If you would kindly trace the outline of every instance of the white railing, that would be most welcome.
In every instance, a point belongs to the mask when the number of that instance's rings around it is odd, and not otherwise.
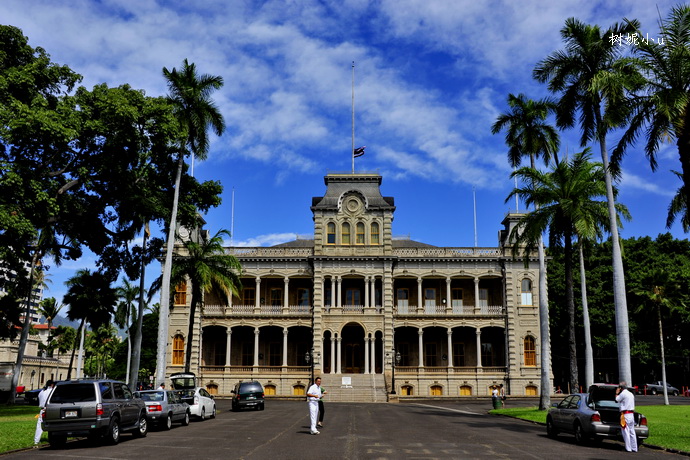
[[[343,313],[364,313],[364,306],[362,305],[343,305],[342,308]]]
[[[204,307],[204,315],[209,316],[223,316],[226,307],[224,305],[212,304],[205,304]]]
[[[282,305],[261,305],[260,310],[261,314],[269,314],[274,315],[281,314],[282,312]]]
[[[398,304],[396,307],[395,314],[400,315],[431,316],[449,316],[456,315],[469,316],[492,315],[503,315],[504,311],[503,306],[499,305],[480,306],[480,307],[477,311],[473,305],[455,306],[451,311],[447,311],[443,305],[437,305],[433,307],[426,305],[422,311],[418,311],[416,306],[409,307],[405,304]]]
[[[291,313],[300,313],[304,314],[312,312],[311,311],[311,307],[308,305],[289,305],[288,308],[288,312]]]
[[[393,249],[393,255],[400,257],[433,257],[446,258],[469,257],[475,258],[480,257],[490,257],[494,258],[502,255],[502,249],[493,247],[481,248],[448,248],[399,248]]]
[[[235,305],[234,303],[230,309],[233,313],[240,313],[249,314],[254,312],[255,305]]]
[[[308,257],[313,255],[313,248],[281,248],[259,247],[235,247],[233,248],[227,248],[227,252],[238,257]]]

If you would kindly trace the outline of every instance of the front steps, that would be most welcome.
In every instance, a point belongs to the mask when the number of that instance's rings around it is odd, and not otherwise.
[[[384,378],[383,374],[325,374],[321,376],[322,380],[321,384],[328,393],[324,398],[324,402],[364,402],[368,403],[377,402],[386,402],[387,400]],[[351,382],[350,386],[344,386],[342,381],[343,377],[350,378]]]

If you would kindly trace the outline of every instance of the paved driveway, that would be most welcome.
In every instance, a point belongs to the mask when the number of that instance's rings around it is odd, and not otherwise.
[[[156,458],[176,460],[201,459],[490,459],[603,459],[630,458],[631,454],[622,451],[622,442],[605,441],[596,446],[576,446],[571,436],[562,436],[555,440],[547,439],[543,426],[508,418],[488,415],[489,402],[432,402],[389,404],[368,404],[326,403],[326,416],[321,435],[310,435],[306,402],[282,401],[268,401],[264,411],[229,412],[229,401],[218,401],[219,412],[216,419],[194,422],[187,427],[176,426],[170,431],[151,431],[146,439],[135,439],[124,433],[118,446],[94,446],[85,440],[72,441],[62,450],[46,448],[7,455],[6,459],[133,459]],[[643,447],[633,458],[665,459],[688,458]]]

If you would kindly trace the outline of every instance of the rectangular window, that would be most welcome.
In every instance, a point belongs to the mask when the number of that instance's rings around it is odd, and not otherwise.
[[[495,366],[493,343],[482,343],[481,346],[482,353],[481,354],[482,363],[480,364],[483,366]]]
[[[358,223],[356,227],[356,244],[361,245],[365,244],[365,229],[364,224],[360,223]]]
[[[465,366],[465,343],[453,343],[453,366]]]
[[[175,286],[174,305],[186,305],[187,286],[186,282],[182,282]]]
[[[269,366],[282,366],[282,344],[278,343],[269,343]]]
[[[360,298],[360,290],[356,289],[348,289],[346,292],[346,300],[345,305],[362,305]]]
[[[409,312],[409,289],[400,288],[396,290],[397,299],[397,303],[398,313],[402,313],[405,314]]]
[[[399,363],[396,365],[403,366],[410,366],[410,360],[409,343],[397,343],[396,353],[400,353],[401,358]]]
[[[309,289],[301,288],[297,290],[298,301],[298,305],[301,306],[309,306],[310,304],[310,294]]]
[[[243,342],[241,348],[242,356],[241,354],[242,362],[242,366],[253,366],[253,343],[247,342]]]
[[[184,340],[181,335],[176,335],[173,340],[173,348],[172,361],[172,365],[180,365],[180,366],[184,364]]]
[[[425,346],[425,363],[424,361],[425,366],[437,366],[436,345],[435,343],[426,343]]]
[[[335,224],[333,223],[328,223],[327,226],[327,244],[335,244],[336,242],[336,233]]]
[[[270,291],[270,305],[273,306],[281,306],[283,303],[283,290],[280,288],[271,288]]]
[[[453,314],[463,314],[463,289],[456,288],[451,290]]]
[[[525,366],[536,366],[536,355],[535,342],[532,337],[527,337],[524,341],[524,358]]]
[[[255,305],[255,288],[244,288],[242,291],[242,304],[245,305]]]
[[[432,288],[425,288],[424,291],[424,300],[425,312],[428,314],[432,314],[436,312],[435,308],[436,306],[436,289]]]
[[[330,283],[325,286],[324,293],[324,305],[331,306],[333,306],[332,299],[332,291]]]
[[[488,307],[488,289],[482,288],[483,289],[479,289],[479,307],[484,308]]]
[[[371,244],[374,245],[379,245],[380,243],[380,238],[379,227],[378,223],[372,223],[371,228]]]

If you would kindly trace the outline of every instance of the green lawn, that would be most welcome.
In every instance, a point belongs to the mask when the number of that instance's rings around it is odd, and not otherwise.
[[[0,453],[32,446],[36,423],[36,418],[39,408],[35,406],[26,406],[22,405],[12,406],[0,405]],[[45,432],[40,440],[47,443],[47,436]]]
[[[690,406],[673,406],[656,405],[652,406],[641,406],[636,409],[647,417],[650,435],[644,444],[647,444],[690,453]],[[489,412],[493,414],[504,415],[545,424],[546,418],[546,411],[540,411],[535,407],[529,408],[516,408],[493,410]]]

